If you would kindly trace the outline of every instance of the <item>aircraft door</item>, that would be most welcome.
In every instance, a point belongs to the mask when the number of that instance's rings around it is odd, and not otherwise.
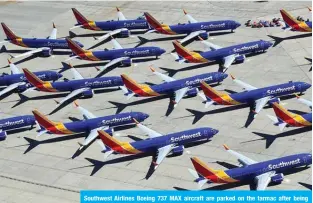
[[[260,44],[260,50],[264,50],[265,45],[263,40]]]

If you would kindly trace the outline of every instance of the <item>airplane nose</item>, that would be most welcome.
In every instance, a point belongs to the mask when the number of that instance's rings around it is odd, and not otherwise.
[[[216,129],[212,129],[213,136],[214,135],[218,133],[220,131]]]
[[[237,22],[235,22],[236,29],[237,28],[241,26],[241,23]]]
[[[305,89],[309,89],[311,86],[311,84],[306,83],[302,83],[305,85],[303,85]]]
[[[166,51],[167,50],[161,49],[160,50],[160,55],[164,54]]]
[[[228,77],[228,74],[224,73],[222,73],[222,78],[225,79]]]
[[[60,73],[58,73],[57,72],[58,78],[62,78],[64,76]]]
[[[143,120],[147,119],[149,116],[148,114],[144,113],[142,113]]]
[[[271,42],[267,42],[268,49],[269,48],[273,46],[273,43]]]

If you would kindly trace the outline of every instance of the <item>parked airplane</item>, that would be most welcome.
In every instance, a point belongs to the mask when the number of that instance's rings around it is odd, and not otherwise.
[[[218,130],[210,128],[200,128],[164,135],[163,135],[141,124],[136,120],[134,119],[138,127],[144,132],[148,134],[149,138],[145,140],[137,141],[129,143],[130,142],[121,142],[116,139],[112,137],[106,132],[99,130],[98,132],[101,139],[104,145],[102,145],[105,158],[113,153],[122,154],[135,154],[151,152],[157,151],[156,161],[152,163],[154,164],[154,170],[159,166],[166,156],[171,154],[175,155],[179,155],[183,154],[184,150],[184,145],[194,142],[200,141],[207,140],[211,138],[218,133]]]
[[[284,177],[283,173],[295,168],[306,167],[312,164],[312,155],[308,153],[296,154],[270,160],[266,161],[260,162],[255,161],[237,152],[230,149],[225,145],[223,146],[228,152],[236,157],[242,166],[226,170],[216,170],[209,167],[203,162],[199,158],[195,157],[191,158],[191,160],[196,171],[189,169],[189,172],[197,179],[195,180],[200,188],[206,183],[233,183],[237,182],[250,181],[255,184],[257,190],[265,190],[270,182],[274,183],[279,184],[284,181]]]
[[[148,33],[153,32],[155,32],[168,35],[172,35],[187,34],[185,38],[180,41],[180,43],[183,43],[192,39],[199,36],[204,39],[208,38],[209,34],[208,32],[214,31],[231,30],[232,32],[242,24],[232,20],[228,20],[212,21],[199,22],[196,20],[189,14],[184,10],[185,15],[188,20],[188,24],[167,25],[159,22],[152,16],[147,12],[144,13],[144,14],[149,25],[149,26],[154,29],[148,31]]]
[[[127,48],[123,48],[113,37],[111,40],[114,45],[114,50],[103,50],[95,51],[85,50],[80,47],[74,42],[70,39],[66,37],[67,43],[68,41],[69,46],[75,55],[67,59],[66,61],[77,58],[84,60],[95,61],[102,61],[109,60],[110,62],[105,65],[98,70],[102,72],[106,69],[114,65],[131,66],[133,58],[138,58],[156,56],[156,58],[166,52],[165,50],[158,47],[147,47]]]
[[[13,130],[30,126],[31,128],[36,124],[34,116],[30,115],[26,115],[24,116],[19,116],[3,119],[0,120],[0,141],[3,140],[5,140],[7,136],[7,131]]]
[[[277,103],[276,102],[272,104],[276,117],[270,115],[266,115],[274,122],[274,125],[278,126],[281,132],[286,126],[297,127],[301,127],[312,126],[312,112],[310,113],[303,114],[301,115],[289,112],[289,111]]]
[[[209,83],[219,83],[223,81],[228,75],[224,73],[217,72],[207,73],[199,75],[177,80],[173,78],[158,72],[151,68],[152,72],[165,81],[164,83],[150,86],[145,84],[139,84],[124,74],[120,75],[127,90],[124,90],[126,96],[127,94],[127,99],[129,99],[133,96],[150,97],[154,96],[158,96],[167,94],[174,95],[175,98],[173,102],[175,108],[180,101],[184,96],[190,97],[198,95],[205,100],[205,98],[202,93],[200,93],[197,87],[199,87],[201,82],[205,81]]]
[[[250,104],[255,117],[263,108],[267,104],[271,104],[274,102],[278,102],[280,101],[279,97],[296,93],[302,93],[312,86],[308,83],[302,82],[295,82],[291,81],[286,83],[260,88],[255,87],[244,82],[231,76],[234,82],[245,89],[246,91],[244,92],[229,94],[219,92],[215,90],[207,84],[203,82],[201,85],[203,92],[208,99],[205,105],[207,109],[207,107],[213,104],[226,105],[233,105]]]
[[[80,106],[75,102],[75,105],[82,114],[84,118],[84,120],[67,123],[56,122],[49,120],[46,116],[42,115],[39,111],[35,110],[33,112],[35,118],[38,123],[43,129],[40,130],[38,136],[43,135],[41,134],[47,133],[65,135],[81,133],[89,133],[85,140],[81,143],[79,143],[80,147],[79,150],[89,145],[92,141],[96,139],[98,135],[97,130],[105,130],[107,133],[112,134],[115,127],[135,124],[133,119],[140,120],[138,121],[143,121],[149,117],[149,115],[141,112],[131,112],[99,117],[97,117],[93,114],[87,110]]]
[[[287,10],[281,9],[283,10],[280,10],[281,15],[286,24],[285,30],[290,30],[302,32],[312,32],[312,21],[299,21],[297,20],[286,11]]]
[[[73,27],[69,29],[82,28],[91,30],[102,31],[110,31],[110,32],[96,39],[100,40],[104,40],[112,36],[117,34],[121,37],[129,37],[131,34],[131,30],[148,29],[149,29],[149,27],[146,21],[143,17],[139,17],[136,19],[132,20],[126,19],[126,18],[120,10],[119,8],[115,8],[117,9],[118,20],[116,21],[112,20],[104,21],[95,21],[87,20],[77,9],[73,8],[72,9],[72,10],[77,21],[77,24]]]
[[[111,87],[116,87],[123,86],[123,82],[120,76],[116,76],[93,78],[84,79],[80,73],[73,67],[69,65],[72,72],[74,76],[74,80],[61,81],[53,82],[45,82],[40,79],[34,74],[25,68],[23,70],[26,77],[29,83],[30,83],[40,91],[49,92],[70,92],[66,97],[59,102],[56,102],[60,105],[69,100],[79,96],[87,98],[92,98],[94,94],[93,89],[99,89]]]
[[[176,59],[180,63],[186,62],[195,63],[207,63],[211,61],[217,61],[221,63],[226,70],[234,63],[243,63],[245,60],[247,54],[262,52],[264,52],[268,49],[274,44],[270,42],[262,40],[256,41],[225,47],[224,48],[207,41],[201,40],[203,44],[210,48],[212,51],[205,51],[200,53],[192,51],[190,51],[181,45],[178,41],[174,41],[173,44],[177,53],[177,55],[173,53]]]
[[[2,26],[5,34],[7,38],[5,41],[0,42],[0,44],[3,43],[7,43],[9,42],[18,46],[31,48],[35,48],[34,50],[28,51],[19,55],[13,56],[11,57],[13,58],[17,58],[31,55],[37,53],[41,52],[44,56],[50,56],[53,54],[53,50],[58,49],[69,49],[68,43],[67,43],[65,39],[57,39],[57,30],[54,24],[53,25],[53,29],[49,37],[45,38],[23,38],[16,35],[3,23],[1,23]],[[83,47],[83,45],[76,41],[75,42],[79,47]]]
[[[9,60],[8,60],[11,71],[11,75],[4,73],[0,76],[0,86],[6,87],[0,91],[0,97],[5,94],[14,90],[16,90],[19,92],[23,92],[32,87],[28,82],[24,74],[20,72],[16,65]],[[35,75],[39,78],[44,81],[53,81],[57,80],[62,77],[62,74],[52,71],[40,71],[38,72],[34,72],[34,76]]]

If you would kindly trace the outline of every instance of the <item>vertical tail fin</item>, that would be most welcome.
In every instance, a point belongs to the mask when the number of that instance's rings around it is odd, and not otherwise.
[[[189,50],[184,47],[176,40],[174,41],[173,42],[173,43],[175,50],[179,56],[180,56],[186,59],[191,56],[192,56],[192,54]]]
[[[160,23],[152,16],[147,12],[144,13],[144,14],[148,23],[152,28],[157,29],[162,27],[161,23]]]
[[[121,77],[123,82],[127,89],[128,89],[135,93],[139,93],[142,89],[141,85],[139,84],[135,81],[124,74],[122,74]]]
[[[53,127],[57,124],[56,123],[50,120],[45,116],[38,111],[37,110],[33,110],[35,111],[32,111],[33,115],[34,115],[35,119],[38,123],[41,126],[46,129],[48,129]]]
[[[283,121],[285,121],[291,119],[296,115],[290,112],[286,109],[280,105],[276,102],[275,101],[272,105],[275,113],[277,117]]]
[[[4,32],[7,37],[8,40],[12,40],[20,37],[18,37],[18,36],[13,33],[13,31],[12,31],[5,25],[6,24],[2,22],[1,24],[3,28]]]
[[[26,78],[29,82],[30,83],[34,86],[37,87],[41,87],[45,82],[43,81],[30,71],[28,69],[24,68],[23,67],[23,71],[24,73]]]
[[[205,96],[211,100],[212,101],[207,101],[205,105],[206,108],[210,105],[214,103],[215,101],[217,104],[221,104],[225,103],[225,104],[227,103],[223,102],[223,98],[222,100],[223,94],[213,89],[211,86],[204,82],[201,82],[201,89],[202,89]]]
[[[280,9],[280,12],[282,16],[283,19],[288,26],[293,27],[295,25],[299,24],[300,22],[290,15],[286,10],[282,9],[281,11]]]
[[[119,148],[124,144],[111,136],[106,132],[102,130],[99,130],[98,133],[100,138],[104,145],[108,147],[113,150]]]
[[[72,10],[76,19],[78,23],[82,25],[89,22],[90,21],[86,19],[77,9],[73,8],[72,9]]]
[[[86,52],[87,51],[83,49],[73,41],[71,39],[67,38],[66,39],[66,40],[70,49],[71,49],[74,54],[78,55]]]

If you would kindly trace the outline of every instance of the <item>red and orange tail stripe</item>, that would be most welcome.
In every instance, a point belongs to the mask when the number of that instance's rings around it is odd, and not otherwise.
[[[241,103],[237,101],[230,97],[230,95],[222,93],[220,93],[212,88],[211,86],[204,82],[202,82],[201,85],[201,87],[205,95],[218,104],[225,105],[237,105],[241,104]]]
[[[130,143],[126,142],[121,142],[116,139],[115,139],[109,135],[109,134],[104,131],[100,130],[101,131],[98,131],[99,136],[103,143],[107,146],[112,150],[122,154],[137,154],[142,152],[138,150],[133,147]]]
[[[297,20],[286,11],[287,10],[282,9],[281,11],[280,9],[281,16],[282,14],[283,19],[286,23],[287,24],[295,30],[303,32],[311,32],[312,30],[305,22],[301,22]]]
[[[31,83],[33,86],[42,91],[49,92],[56,92],[58,91],[54,88],[53,87],[51,83],[46,81],[43,81],[34,74],[27,69],[25,68],[23,68],[23,73],[24,71],[25,76],[29,83]]]
[[[50,120],[45,116],[38,111],[36,110],[32,111],[32,112],[36,120],[39,124],[39,125],[43,127],[50,132],[56,134],[72,134],[75,133],[71,131],[66,128],[63,123],[58,122],[54,122]]]
[[[273,108],[275,113],[277,117],[284,121],[286,123],[292,126],[298,127],[299,126],[310,126],[313,124],[306,120],[300,115],[289,112],[288,110],[282,107],[282,106],[275,102],[274,104],[273,102]]]
[[[14,34],[6,25],[5,23],[1,23],[1,24],[6,35],[9,40],[14,40],[12,39],[20,38]]]
[[[121,75],[122,80],[126,87],[134,93],[140,96],[159,96],[160,94],[156,92],[148,85],[139,84],[137,83],[133,80],[124,74]]]
[[[205,58],[203,57],[198,53],[190,51],[184,47],[176,40],[172,42],[173,43],[175,50],[179,56],[183,57],[185,59],[190,62],[197,63],[203,63],[210,62]]]
[[[215,170],[206,166],[206,164],[196,157],[192,157],[191,160],[197,172],[204,177],[215,183],[229,183],[238,182],[238,180],[232,178],[228,175],[222,170]]]
[[[89,22],[77,9],[73,8],[72,9],[73,13],[78,23],[82,24],[82,25]]]
[[[157,29],[162,27],[162,25],[151,15],[147,12],[144,13],[144,14],[149,25],[155,29],[157,30]]]

